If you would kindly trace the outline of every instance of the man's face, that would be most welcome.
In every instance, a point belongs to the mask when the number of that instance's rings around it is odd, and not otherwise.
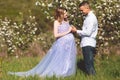
[[[81,12],[85,15],[89,14],[88,13],[88,8],[86,6],[82,6],[79,8]]]

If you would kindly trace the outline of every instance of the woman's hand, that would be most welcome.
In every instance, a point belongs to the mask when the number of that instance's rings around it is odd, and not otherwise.
[[[74,32],[78,31],[77,30],[76,27],[72,26],[72,27],[71,31]]]
[[[69,27],[68,33],[69,32],[73,31],[72,30],[72,27]]]

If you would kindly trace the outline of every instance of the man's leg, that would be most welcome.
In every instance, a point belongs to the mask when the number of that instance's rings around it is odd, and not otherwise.
[[[89,74],[92,75],[90,74],[94,75],[95,74],[94,63],[94,56],[95,48],[90,46],[85,46],[87,47],[82,47],[83,56],[84,58],[85,66],[87,74]]]

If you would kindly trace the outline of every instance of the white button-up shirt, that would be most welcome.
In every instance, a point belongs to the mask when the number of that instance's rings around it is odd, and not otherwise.
[[[91,10],[85,18],[82,28],[82,30],[77,30],[77,32],[81,37],[82,38],[81,41],[81,47],[89,46],[96,47],[96,38],[98,30],[98,22],[96,17],[92,11]]]

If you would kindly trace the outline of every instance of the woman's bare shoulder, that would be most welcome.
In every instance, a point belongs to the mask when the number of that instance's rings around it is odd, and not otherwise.
[[[55,20],[54,23],[55,24],[59,25],[60,24],[58,20]]]
[[[58,20],[55,20],[54,23],[59,23]]]

